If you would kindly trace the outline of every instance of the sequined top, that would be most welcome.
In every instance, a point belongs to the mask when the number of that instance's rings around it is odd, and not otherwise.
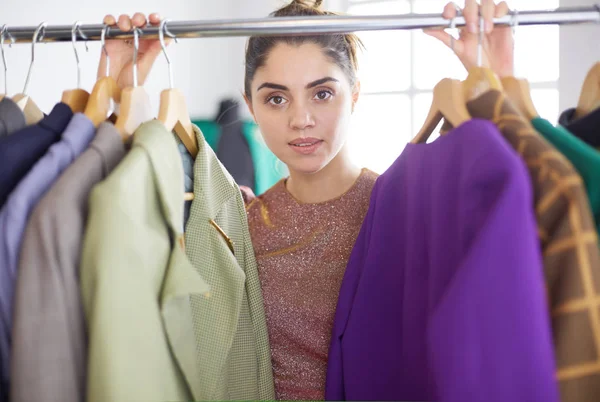
[[[250,231],[256,256],[264,301],[271,348],[276,394],[277,400],[324,400],[324,395],[328,352],[339,291],[348,260],[368,208],[371,192],[378,174],[364,168],[356,183],[343,195],[333,200],[315,204],[300,203],[287,191],[285,180],[280,181],[265,193],[251,202],[247,207]]]

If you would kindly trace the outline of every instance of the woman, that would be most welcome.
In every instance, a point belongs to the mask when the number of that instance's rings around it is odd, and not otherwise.
[[[370,193],[378,175],[353,164],[346,145],[351,116],[360,93],[360,84],[357,78],[357,52],[360,41],[353,35],[319,35],[291,37],[251,37],[246,51],[245,100],[269,148],[288,168],[291,175],[257,198],[245,191],[250,229],[258,264],[270,338],[277,399],[324,399],[327,356],[338,293],[350,253],[369,205]],[[481,6],[474,0],[467,0],[463,12],[468,25],[455,42],[442,30],[429,30],[429,34],[452,48],[466,68],[474,67],[476,60],[480,13],[485,19],[484,63],[501,76],[512,75],[512,38],[509,28],[493,28],[493,19],[509,12],[506,3],[495,4],[493,0],[482,0]],[[123,88],[131,84],[132,52],[129,44],[119,41],[109,41],[106,46],[112,60],[110,73]],[[273,17],[331,15],[320,9],[320,2],[296,1],[275,12]],[[141,41],[139,55],[139,80],[143,83],[161,49],[157,41]],[[137,13],[131,18],[122,14],[117,22],[113,16],[105,17],[104,24],[116,24],[124,31],[147,24],[144,14]],[[444,10],[444,17],[451,20],[456,14],[456,5],[448,4]],[[153,26],[160,22],[160,17],[154,13],[148,18]],[[100,62],[99,75],[104,74],[104,56]]]

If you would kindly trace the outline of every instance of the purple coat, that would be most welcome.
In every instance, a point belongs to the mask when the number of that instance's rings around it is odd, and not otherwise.
[[[388,171],[379,178],[373,190],[369,210],[350,258],[340,292],[329,356],[326,392],[327,400],[375,400],[461,402],[558,401],[551,333],[542,275],[542,263],[534,215],[530,179],[521,160],[502,138],[493,123],[473,119],[431,144],[409,145]]]

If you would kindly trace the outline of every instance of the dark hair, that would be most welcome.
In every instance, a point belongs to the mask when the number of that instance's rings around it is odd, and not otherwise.
[[[274,36],[270,37],[254,36],[249,39],[246,47],[245,80],[245,96],[251,100],[251,83],[258,68],[263,66],[272,48],[278,43],[299,46],[307,42],[314,43],[322,47],[326,55],[342,69],[350,81],[351,87],[355,84],[357,77],[356,73],[358,69],[357,54],[358,48],[363,46],[359,38],[354,34],[322,34],[324,35],[296,36]],[[320,10],[322,0],[317,0],[313,2],[302,0],[293,0],[290,4],[270,14],[270,17],[317,16],[324,16],[337,15],[336,13]]]

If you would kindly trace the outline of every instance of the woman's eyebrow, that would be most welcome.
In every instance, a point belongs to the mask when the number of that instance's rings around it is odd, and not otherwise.
[[[282,85],[273,83],[265,82],[258,87],[257,92],[264,88],[276,89],[277,90],[287,91],[288,89],[287,87]]]
[[[325,77],[320,79],[319,79],[310,83],[306,85],[306,89],[310,89],[323,84],[327,82],[339,82],[338,80],[332,77]],[[265,82],[258,87],[257,92],[264,88],[274,89],[277,90],[287,91],[290,89],[283,85],[269,82]]]
[[[331,77],[324,77],[324,78],[314,81],[310,83],[306,86],[306,89],[309,89],[323,84],[327,82],[333,81],[334,82],[340,82],[336,79]]]

